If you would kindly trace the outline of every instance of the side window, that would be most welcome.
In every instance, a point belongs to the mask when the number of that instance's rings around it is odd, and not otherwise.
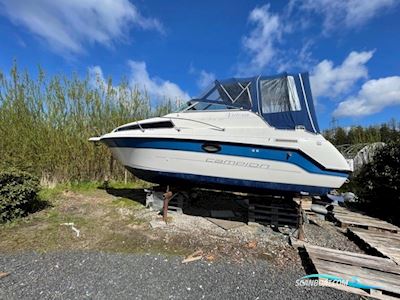
[[[274,113],[292,111],[297,111],[301,110],[301,107],[296,88],[293,76],[289,76],[286,78],[282,78],[262,80],[260,83],[261,87],[262,113]]]
[[[298,95],[297,90],[293,76],[289,76],[287,77],[288,83],[288,89],[290,106],[290,110],[293,111],[300,111],[301,109],[300,101]]]
[[[233,105],[238,107],[249,108],[251,107],[251,98],[249,90],[251,82],[236,82],[229,84],[220,84],[218,87],[218,91],[222,100],[229,105]]]

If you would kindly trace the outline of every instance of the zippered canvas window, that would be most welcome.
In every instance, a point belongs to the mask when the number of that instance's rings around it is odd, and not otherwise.
[[[237,107],[250,108],[252,104],[251,97],[249,89],[252,82],[233,82],[235,83],[223,84],[219,84],[217,88],[219,94],[224,103],[231,104]]]
[[[262,107],[262,112],[263,114],[293,111],[301,111],[301,106],[293,76],[286,76],[288,77],[260,80],[260,88]]]

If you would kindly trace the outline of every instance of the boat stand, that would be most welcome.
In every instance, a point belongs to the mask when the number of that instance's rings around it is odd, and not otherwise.
[[[303,211],[305,201],[307,197],[302,197],[274,196],[250,194],[238,194],[221,191],[212,191],[214,193],[222,193],[221,197],[226,198],[226,195],[230,195],[233,201],[239,200],[245,204],[244,211],[241,212],[248,223],[253,222],[264,225],[268,225],[276,227],[281,227],[296,228],[299,240],[304,240],[304,229],[303,227],[305,215]],[[178,187],[164,186],[166,187],[160,187],[156,190],[146,190],[146,206],[162,212],[164,222],[168,224],[168,211],[173,211],[177,213],[183,213],[184,205],[188,209],[189,215],[191,210],[191,195],[183,189]],[[210,215],[217,213],[220,209],[214,210],[210,207]],[[200,189],[195,192],[198,194],[202,192]],[[219,199],[219,195],[217,195],[215,199]],[[205,190],[206,193],[211,191]]]
[[[168,185],[166,191],[163,195],[164,202],[163,205],[163,219],[165,223],[167,223],[168,205],[170,200],[175,196],[171,190],[170,189]]]

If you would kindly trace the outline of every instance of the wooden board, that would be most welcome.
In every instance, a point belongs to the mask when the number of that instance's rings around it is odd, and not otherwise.
[[[316,270],[320,274],[327,274],[337,276],[347,280],[352,280],[353,277],[358,277],[359,282],[367,285],[378,286],[380,289],[372,290],[363,290],[342,285],[338,285],[333,287],[343,290],[361,295],[382,299],[400,299],[400,267],[393,261],[389,259],[368,255],[349,252],[314,246],[309,245],[305,245],[306,251]]]
[[[346,227],[350,226],[361,227],[369,229],[369,228],[380,229],[389,231],[394,232],[400,232],[400,228],[396,226],[385,221],[374,218],[361,213],[348,210],[342,207],[334,207],[333,213],[334,219],[338,222],[341,227]]]
[[[255,222],[266,225],[285,226],[297,227],[299,218],[299,210],[295,203],[291,201],[287,201],[283,199],[269,199],[269,201],[260,202],[250,201],[248,211],[248,218],[249,222]]]
[[[400,266],[400,234],[384,231],[375,231],[367,230],[359,228],[348,228],[348,233],[355,236],[370,247],[374,249],[383,255],[391,259]]]

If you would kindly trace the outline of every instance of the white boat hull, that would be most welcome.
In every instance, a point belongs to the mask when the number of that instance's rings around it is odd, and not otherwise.
[[[244,155],[257,157],[248,157],[229,154],[198,152],[189,146],[189,151],[174,149],[156,149],[148,146],[161,147],[159,143],[153,145],[150,140],[144,144],[140,142],[136,143],[134,139],[130,139],[130,147],[119,147],[115,145],[110,147],[115,157],[135,175],[145,180],[157,183],[162,183],[174,185],[189,185],[236,190],[256,191],[261,190],[276,190],[284,192],[304,192],[312,194],[322,194],[327,192],[331,189],[340,187],[348,177],[339,173],[320,170],[314,170],[312,165],[300,154],[294,151],[255,148],[250,145],[232,146],[226,146],[222,144],[222,148],[231,147],[231,151],[240,151]],[[171,142],[165,141],[162,147],[177,147]],[[187,147],[181,143],[180,147]],[[126,146],[126,141],[121,144]],[[274,159],[268,159],[271,155]]]

